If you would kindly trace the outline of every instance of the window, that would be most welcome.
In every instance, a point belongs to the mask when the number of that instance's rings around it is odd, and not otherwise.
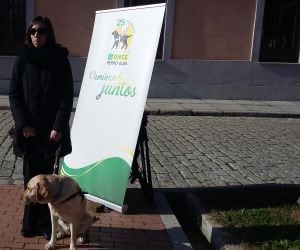
[[[26,27],[26,1],[22,0],[1,0],[0,3],[0,55],[15,55],[19,49],[23,46],[25,37]]]
[[[277,62],[298,62],[299,58],[299,38],[300,6],[300,0],[265,0],[265,10],[263,23],[263,27],[262,40],[260,54],[260,61]]]
[[[165,0],[125,0],[124,3],[124,7],[138,6],[142,5],[153,4],[164,3],[167,1]],[[164,33],[165,27],[164,29],[165,23],[165,18],[162,25],[162,27],[160,35],[159,42],[157,50],[156,59],[162,59],[163,57],[163,53],[164,37]]]

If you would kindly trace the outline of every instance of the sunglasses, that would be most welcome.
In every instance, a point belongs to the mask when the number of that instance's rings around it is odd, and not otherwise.
[[[36,32],[38,35],[45,35],[46,34],[46,30],[42,28],[38,29],[35,29],[33,28],[29,30],[29,34],[31,35],[35,35]]]

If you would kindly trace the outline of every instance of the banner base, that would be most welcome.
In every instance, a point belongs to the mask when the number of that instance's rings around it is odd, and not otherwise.
[[[105,207],[106,206],[97,202],[93,202],[93,201],[87,199],[87,209],[92,212],[95,213],[101,213],[104,209]]]
[[[85,194],[85,197],[89,200],[96,203],[99,203],[116,211],[122,213],[126,213],[127,209],[128,211],[128,206],[126,205],[120,206],[116,204],[110,202],[97,197],[93,196],[89,194]]]

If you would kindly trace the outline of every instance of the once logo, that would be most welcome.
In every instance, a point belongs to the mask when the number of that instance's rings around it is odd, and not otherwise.
[[[134,28],[132,24],[129,20],[123,19],[118,19],[117,22],[116,27],[112,32],[113,40],[113,44],[111,49],[116,49],[125,50],[131,45],[133,40],[133,36],[135,32]]]

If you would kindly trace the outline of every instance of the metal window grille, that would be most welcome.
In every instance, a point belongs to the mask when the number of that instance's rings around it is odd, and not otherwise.
[[[265,0],[265,10],[263,24],[263,29],[261,45],[260,56],[260,61],[275,62],[299,62],[299,39],[300,31],[299,33],[300,25],[299,26],[300,18],[300,0]]]
[[[22,0],[1,0],[0,3],[0,54],[5,55],[15,55],[24,43],[26,28],[26,1]]]
[[[144,5],[151,4],[165,3],[167,1],[165,0],[125,0],[124,3],[124,7],[128,7]],[[163,49],[164,41],[165,23],[165,19],[164,19],[160,35],[159,42],[156,55],[156,59],[160,60],[163,59]]]

